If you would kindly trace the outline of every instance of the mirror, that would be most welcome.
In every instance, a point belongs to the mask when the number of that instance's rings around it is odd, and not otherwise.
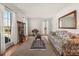
[[[77,25],[76,18],[76,11],[77,10],[73,11],[59,18],[59,28],[64,29],[76,29],[76,23]]]

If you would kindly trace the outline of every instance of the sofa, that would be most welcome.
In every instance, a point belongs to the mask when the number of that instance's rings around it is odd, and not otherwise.
[[[69,39],[67,44],[63,45],[63,55],[66,56],[79,56],[79,36],[74,36],[76,37],[72,38]]]
[[[48,37],[53,46],[54,46],[60,55],[64,54],[63,53],[63,48],[62,48],[64,44],[67,44],[67,42],[71,35],[72,34],[66,31],[57,31],[55,32],[51,32],[49,36]]]

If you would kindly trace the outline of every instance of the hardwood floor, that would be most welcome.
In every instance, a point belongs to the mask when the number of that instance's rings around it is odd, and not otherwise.
[[[19,43],[10,47],[7,49],[6,50],[3,56],[9,56],[15,52],[17,48],[19,48],[24,42],[23,43]]]
[[[46,49],[44,50],[39,50],[41,49],[37,50],[32,50],[30,49],[33,41],[34,39],[34,37],[30,36],[32,37],[28,37],[28,40],[27,40],[21,44],[17,44],[13,46],[6,50],[5,54],[3,55],[6,56],[57,56],[57,55],[54,51],[52,46],[51,46],[49,41],[48,40],[47,36],[45,37],[46,36],[41,37],[43,38],[46,45]]]
[[[3,55],[4,56],[9,56],[15,52],[17,48],[19,48],[22,44],[27,41],[27,36],[25,41],[24,39],[24,42],[22,43],[20,42],[15,45],[13,45],[7,49],[6,50]]]

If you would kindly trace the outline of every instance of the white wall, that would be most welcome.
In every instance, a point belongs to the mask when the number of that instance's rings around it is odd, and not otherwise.
[[[12,7],[11,6],[9,7],[9,6],[6,7],[10,8],[12,11],[13,12],[13,18],[12,19],[11,35],[10,35],[11,42],[14,42],[15,45],[18,42],[18,29],[17,29],[17,21],[25,22],[26,24],[25,19],[23,17],[24,14],[19,9]],[[0,33],[1,33],[1,39],[0,39],[0,54],[4,53],[6,48],[5,46],[5,38],[3,34],[3,13],[5,11],[5,6],[0,4]],[[11,8],[10,7],[11,7]],[[16,12],[15,12],[16,11]]]
[[[5,41],[3,34],[3,13],[5,8],[3,7],[5,6],[0,5],[0,36],[1,34],[0,39],[0,54],[2,54],[5,50],[5,43],[4,45]]]
[[[53,30],[52,26],[53,28],[52,24],[53,26],[53,18],[49,18],[48,21],[49,19],[48,24],[49,31],[48,29],[50,35],[50,32],[54,31]]]
[[[14,6],[13,5],[5,4],[6,6],[12,10],[13,14],[12,25],[11,32],[11,36],[10,36],[12,41],[13,41],[15,45],[18,41],[18,34],[17,21],[19,21],[25,23],[26,23],[26,19],[23,17],[25,17],[23,12],[21,10]]]
[[[66,30],[73,33],[79,33],[79,4],[70,4],[70,5],[66,7],[63,9],[61,9],[61,10],[58,14],[54,16],[53,21],[53,25],[51,26],[53,26],[52,30],[53,28],[53,31],[60,30]],[[77,10],[77,29],[59,29],[58,26],[58,18],[66,14],[71,12],[72,11],[74,10]]]
[[[32,30],[36,28],[37,29],[40,31],[40,34],[43,34],[43,30],[42,23],[45,19],[46,20],[48,21],[48,31],[49,29],[48,34],[51,30],[52,32],[52,26],[51,28],[52,22],[52,18],[29,18],[29,19],[28,23],[29,22],[28,26],[29,24],[28,28],[29,26],[28,32],[29,30],[29,34],[32,34]]]
[[[32,30],[34,29],[38,29],[41,33],[42,28],[41,30],[42,25],[42,21],[41,23],[42,19],[40,18],[30,18],[29,21],[29,30],[28,30],[30,35],[31,33],[32,35]]]
[[[16,15],[17,14],[13,13],[12,26],[11,31],[11,35],[10,38],[12,43],[13,41],[15,45],[18,41],[18,34],[17,30],[18,32],[17,26],[17,22]]]

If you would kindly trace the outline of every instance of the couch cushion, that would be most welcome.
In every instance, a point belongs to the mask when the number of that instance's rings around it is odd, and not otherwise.
[[[69,33],[66,31],[56,31],[56,35],[61,37],[64,38],[69,37]]]

